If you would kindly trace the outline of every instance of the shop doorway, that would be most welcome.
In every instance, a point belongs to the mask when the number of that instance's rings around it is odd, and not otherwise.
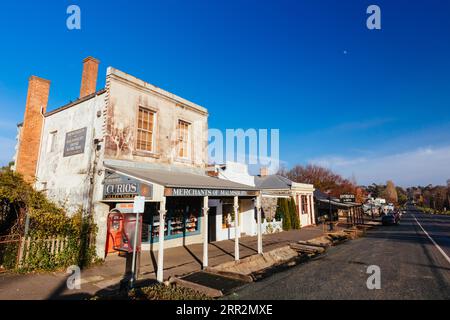
[[[216,221],[217,215],[216,217],[217,207],[210,207],[208,214],[208,242],[212,242],[216,241]]]

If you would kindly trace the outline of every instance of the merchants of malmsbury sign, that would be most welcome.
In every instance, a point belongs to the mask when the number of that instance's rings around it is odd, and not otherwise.
[[[145,184],[135,179],[129,178],[125,176],[114,173],[107,171],[107,174],[104,180],[103,199],[106,200],[131,200],[137,196],[141,196],[146,198],[146,200],[151,200],[153,197],[153,190],[152,185]]]
[[[355,195],[353,194],[341,194],[340,197],[340,201],[343,203],[351,202],[355,202]]]
[[[241,196],[253,196],[257,195],[257,191],[238,190],[222,189],[195,188],[165,188],[165,196],[182,197],[201,197],[208,196],[212,197]]]
[[[83,154],[85,149],[86,139],[87,127],[66,133],[65,143],[64,148],[64,152],[63,157],[67,157],[79,154]]]

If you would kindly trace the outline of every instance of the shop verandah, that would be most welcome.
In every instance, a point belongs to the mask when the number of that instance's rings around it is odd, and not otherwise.
[[[216,239],[217,234],[222,230],[223,221],[229,232],[233,234],[234,251],[233,255],[235,260],[240,260],[240,244],[241,232],[249,223],[243,219],[244,214],[252,223],[256,219],[257,239],[257,253],[262,253],[261,208],[261,202],[260,191],[250,186],[244,185],[229,181],[191,173],[130,167],[115,167],[109,166],[104,185],[104,201],[110,204],[111,211],[110,216],[114,217],[118,214],[131,214],[121,211],[123,207],[135,194],[129,192],[123,193],[123,190],[130,190],[145,197],[147,204],[143,213],[143,222],[140,227],[142,255],[148,251],[152,258],[152,262],[156,262],[158,282],[164,281],[165,253],[167,247],[183,247],[187,249],[187,245],[201,243],[202,249],[201,265],[203,269],[209,266],[209,242]],[[124,229],[133,229],[119,223],[128,219],[113,220],[109,219],[106,252],[114,251],[125,244],[123,238],[127,241],[135,236],[128,236]],[[231,211],[225,220],[216,217],[216,212],[210,215],[211,200],[221,203],[231,203]],[[245,212],[240,209],[244,200],[247,205]],[[125,198],[117,198],[124,194]],[[153,252],[157,251],[156,257]],[[214,218],[212,222],[209,217]],[[211,237],[212,232],[215,237]]]

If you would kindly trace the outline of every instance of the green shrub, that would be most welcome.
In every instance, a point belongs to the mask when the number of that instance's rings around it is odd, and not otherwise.
[[[292,198],[290,198],[289,201],[289,206],[291,225],[292,229],[300,229],[300,221],[295,202],[296,201]]]
[[[16,267],[18,250],[18,242],[13,242],[9,243],[5,243],[0,245],[0,266],[1,266],[5,269],[13,269]]]
[[[95,258],[95,235],[97,230],[92,218],[84,213],[81,209],[73,215],[69,217],[64,209],[49,201],[44,193],[35,190],[29,183],[25,182],[21,175],[4,167],[0,172],[0,200],[8,210],[23,211],[28,212],[29,220],[29,230],[26,238],[31,238],[30,245],[20,244],[23,249],[20,267],[16,264],[19,247],[19,242],[9,244],[0,254],[0,261],[5,268],[12,269],[17,268],[22,272],[38,270],[53,270],[73,265],[83,267],[89,265]],[[53,237],[64,238],[67,242],[63,250],[57,254],[52,254],[50,245],[46,245],[45,240]],[[23,234],[23,225],[8,232]]]
[[[280,200],[282,199],[278,199],[277,202],[277,206],[275,215],[275,219],[278,221],[281,221],[279,220],[283,219],[283,213],[281,207],[281,202]]]
[[[279,201],[279,205],[281,212],[283,220],[283,230],[290,230],[292,227],[290,210],[289,209],[288,199],[285,198],[281,198],[277,201]]]

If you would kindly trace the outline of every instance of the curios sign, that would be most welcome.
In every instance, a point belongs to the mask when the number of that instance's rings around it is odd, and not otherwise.
[[[151,200],[153,196],[153,190],[151,185],[145,184],[135,179],[130,178],[113,172],[107,171],[106,178],[105,176],[104,182],[103,199],[106,200],[118,199],[127,200],[134,200],[135,196],[140,196],[144,197],[148,200]]]

